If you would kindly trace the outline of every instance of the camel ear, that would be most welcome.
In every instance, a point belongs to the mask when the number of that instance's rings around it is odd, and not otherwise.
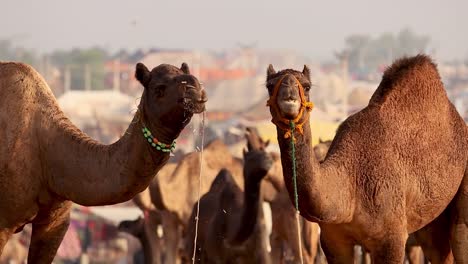
[[[190,74],[190,71],[188,66],[187,63],[183,62],[180,69],[186,74]]]
[[[150,78],[150,72],[146,66],[142,63],[137,63],[136,68],[135,74],[135,78],[145,87],[149,84]]]
[[[265,146],[265,148],[269,146],[270,142],[269,138],[264,144]]]
[[[320,136],[319,138],[319,143],[323,143],[324,142],[321,138]]]
[[[304,76],[310,80],[310,70],[307,65],[304,65],[304,67],[302,73]]]
[[[276,73],[275,69],[274,69],[272,64],[269,64],[268,68],[267,69],[267,77],[268,77]]]

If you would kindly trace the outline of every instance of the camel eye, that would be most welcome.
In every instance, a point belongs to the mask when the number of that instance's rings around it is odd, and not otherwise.
[[[155,87],[157,91],[158,90],[162,90],[162,91],[166,89],[166,85],[164,84],[160,84]]]
[[[309,86],[311,85],[306,84],[304,85],[303,86],[304,90],[307,92],[309,92],[311,87]]]
[[[153,90],[157,97],[161,97],[163,96],[166,89],[166,85],[164,84],[159,84],[155,86]]]

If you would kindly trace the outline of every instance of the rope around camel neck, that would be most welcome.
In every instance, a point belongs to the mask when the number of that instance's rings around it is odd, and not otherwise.
[[[300,214],[298,202],[297,180],[296,162],[295,147],[295,140],[294,136],[295,124],[291,119],[290,123],[291,143],[291,154],[292,162],[293,176],[294,196],[294,200],[296,211],[295,215],[296,217],[297,232],[298,240],[298,247],[299,251],[300,261],[301,264],[303,263],[302,248],[302,241],[300,225]]]

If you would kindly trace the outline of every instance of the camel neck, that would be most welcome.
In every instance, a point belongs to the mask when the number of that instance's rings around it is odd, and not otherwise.
[[[245,242],[254,232],[256,225],[258,221],[259,211],[261,202],[260,193],[261,180],[248,180],[253,178],[249,175],[245,176],[244,188],[244,195],[243,210],[240,223],[237,231],[234,237],[230,243],[234,245],[239,245]]]
[[[44,173],[47,178],[51,190],[66,199],[85,206],[107,205],[126,201],[145,189],[153,177],[169,159],[169,153],[159,151],[152,147],[142,133],[142,124],[139,118],[139,110],[130,125],[122,137],[116,142],[110,145],[103,145],[92,139],[77,129],[68,119],[64,118],[57,121],[49,121],[46,132],[52,136],[42,142],[46,158],[46,165]]]
[[[300,214],[310,221],[333,223],[337,223],[348,220],[351,208],[350,203],[345,199],[350,197],[349,179],[346,179],[346,174],[344,170],[332,162],[319,163],[314,154],[311,142],[311,132],[310,125],[308,122],[303,125],[303,136],[295,131],[295,150],[297,181],[297,190]],[[293,162],[291,154],[292,150],[290,138],[284,138],[285,131],[277,127],[277,135],[280,148],[283,171],[284,181],[292,202],[294,203],[295,195],[293,180]]]

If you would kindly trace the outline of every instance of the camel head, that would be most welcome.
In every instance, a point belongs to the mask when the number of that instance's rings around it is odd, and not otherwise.
[[[293,134],[295,129],[301,134],[303,134],[303,126],[309,118],[309,113],[312,109],[313,105],[309,100],[309,91],[311,86],[310,71],[308,67],[305,64],[302,72],[290,69],[286,69],[278,72],[276,72],[271,64],[270,64],[267,70],[267,79],[266,84],[269,94],[269,98],[266,105],[269,106],[273,118],[272,121],[277,127],[285,132],[284,138],[295,138]]]
[[[281,115],[281,118],[288,119],[294,119],[299,115],[302,101],[300,89],[302,87],[304,94],[304,100],[309,102],[309,91],[311,86],[310,71],[308,67],[305,64],[302,72],[290,69],[288,69],[276,72],[271,64],[270,64],[267,70],[267,79],[266,84],[270,98],[275,101],[269,102],[271,111],[273,105],[276,104],[279,110],[279,113],[272,111],[272,115]],[[277,90],[275,95],[275,89]]]
[[[138,219],[132,220],[126,220],[119,223],[118,228],[119,231],[122,232],[128,233],[134,236],[137,236],[143,233],[144,231],[144,219],[141,217],[136,218]]]
[[[248,128],[246,133],[247,145],[247,150],[244,149],[243,153],[244,159],[244,177],[248,177],[248,180],[252,180],[260,182],[264,178],[266,177],[273,164],[273,158],[271,154],[266,151],[269,141],[263,141],[256,132],[252,128]]]
[[[207,100],[206,94],[197,78],[191,74],[187,64],[183,63],[181,68],[166,64],[162,64],[149,71],[147,67],[142,63],[137,63],[136,68],[135,77],[144,87],[141,106],[147,122],[160,122],[159,126],[166,126],[170,124],[178,124],[182,123],[182,128],[189,122],[192,115],[196,113],[202,113],[205,109],[205,103]]]

